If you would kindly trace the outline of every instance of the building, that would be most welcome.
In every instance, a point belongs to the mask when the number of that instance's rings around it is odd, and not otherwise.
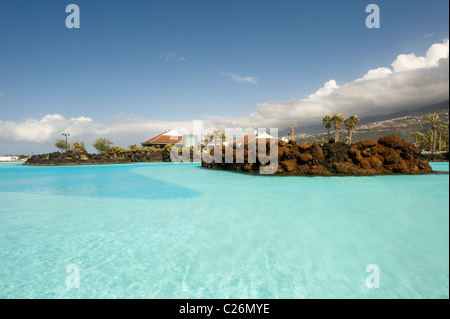
[[[264,140],[265,142],[269,142],[269,141],[274,139],[275,138],[266,133],[260,133],[262,134],[255,133],[257,134],[251,134],[243,136],[242,138],[234,142],[233,145],[240,147],[241,146],[245,144],[248,144],[253,143],[257,144],[259,140]]]
[[[165,132],[152,138],[147,141],[140,143],[144,147],[148,147],[163,148],[168,144],[182,143],[183,141],[183,136],[177,132],[173,130],[166,130]]]

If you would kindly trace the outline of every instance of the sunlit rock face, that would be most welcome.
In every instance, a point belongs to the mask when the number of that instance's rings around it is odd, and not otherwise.
[[[339,175],[375,175],[398,174],[419,174],[433,172],[427,161],[419,159],[419,149],[395,136],[395,135],[382,137],[377,141],[363,141],[350,145],[339,142],[335,143],[326,143],[322,145],[308,143],[304,144],[297,144],[293,141],[285,142],[278,140],[278,161],[275,175],[309,175],[316,176]],[[222,147],[222,163],[214,162],[210,163],[202,162],[202,166],[208,168],[230,170],[251,173],[258,173],[261,166],[267,165],[258,161],[258,147],[252,150],[247,145],[244,149],[244,163],[226,163],[226,151],[230,152],[230,148]],[[256,151],[256,162],[252,163],[249,159],[255,157],[251,151]],[[270,144],[267,143],[264,152],[270,152]],[[232,149],[234,157],[236,159],[236,150]],[[210,156],[214,156],[214,150],[211,150]]]

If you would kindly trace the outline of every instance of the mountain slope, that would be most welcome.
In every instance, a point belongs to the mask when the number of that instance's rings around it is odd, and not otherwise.
[[[359,122],[353,135],[353,142],[365,140],[376,140],[382,136],[395,134],[406,141],[412,142],[412,138],[409,133],[417,131],[425,133],[431,129],[431,125],[424,119],[426,115],[435,113],[439,115],[438,123],[449,126],[449,101],[445,101],[440,103],[426,106],[407,111],[398,112],[388,115],[364,118]],[[298,128],[295,140],[302,142],[314,142],[322,138],[327,138],[326,128],[323,125],[319,124],[310,127]],[[279,137],[288,136],[290,129],[279,131]],[[343,125],[339,136],[343,137],[347,135]],[[331,137],[335,134],[332,132]]]

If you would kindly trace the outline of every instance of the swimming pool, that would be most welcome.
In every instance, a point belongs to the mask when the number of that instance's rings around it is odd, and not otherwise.
[[[0,298],[449,298],[449,176],[444,175],[348,177],[298,177],[254,176],[204,169],[197,164],[156,163],[65,167],[37,167],[23,166],[18,163],[1,163],[0,171]],[[376,265],[379,270],[379,288],[369,288],[365,282],[372,272],[366,272],[367,265]],[[67,279],[74,274],[69,266],[77,267],[80,288],[69,285]],[[432,164],[435,170],[448,171],[448,163]]]

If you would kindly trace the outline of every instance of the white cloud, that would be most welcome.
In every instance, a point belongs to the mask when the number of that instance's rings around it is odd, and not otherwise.
[[[438,43],[431,46],[425,57],[419,57],[414,54],[400,54],[392,64],[393,69],[382,67],[368,71],[363,77],[339,86],[335,80],[326,81],[325,85],[307,98],[301,100],[295,99],[257,104],[256,111],[245,117],[228,118],[224,117],[209,118],[219,127],[241,126],[246,127],[277,127],[281,129],[288,127],[291,122],[295,121],[305,125],[321,123],[322,117],[326,114],[340,113],[345,115],[357,114],[361,117],[393,113],[399,111],[440,102],[449,99],[449,42],[446,38],[442,43]]]
[[[71,118],[70,121],[77,122],[92,122],[93,120],[91,118],[82,116],[81,117],[75,118]]]
[[[310,95],[309,98],[309,100],[317,100],[318,98],[330,95],[332,92],[338,88],[339,88],[336,81],[334,80],[329,80],[331,81],[327,81],[322,88],[318,89],[315,93]]]
[[[187,61],[186,58],[183,57],[178,55],[171,51],[161,56],[166,61],[173,61],[171,60],[183,62]]]
[[[59,127],[63,126],[65,121],[63,117],[58,114],[49,114],[39,120],[33,119],[27,119],[18,123],[10,121],[8,122],[4,122],[0,121],[0,135],[4,139],[9,139],[23,141],[44,142],[48,140],[51,136],[55,134]]]
[[[408,54],[403,54],[399,55],[395,61],[391,64],[395,72],[400,72],[412,70],[421,68],[430,67],[437,67],[440,59],[444,59],[448,58],[449,50],[449,41],[448,39],[441,43],[437,43],[432,45],[428,50],[425,57],[417,57],[414,53]]]
[[[420,68],[424,68],[426,65],[426,58],[424,57],[418,57],[413,53],[409,54],[403,54],[399,55],[395,61],[391,64],[394,70],[394,72],[400,72],[412,70]]]
[[[387,76],[392,73],[392,70],[388,68],[382,67],[379,68],[370,70],[362,77],[364,78],[357,79],[357,81],[366,80],[370,80],[381,79]]]
[[[434,33],[428,33],[424,34],[415,40],[419,41],[427,38],[432,37],[436,34]]]
[[[235,82],[242,83],[257,84],[258,82],[258,78],[256,77],[252,77],[246,76],[248,77],[243,77],[238,74],[230,72],[226,73],[222,73],[220,74],[225,75],[232,78]]]
[[[434,67],[438,66],[440,58],[441,59],[448,59],[449,57],[449,41],[448,39],[443,42],[444,43],[439,43],[433,44],[427,52],[426,57],[426,63],[427,67]]]

